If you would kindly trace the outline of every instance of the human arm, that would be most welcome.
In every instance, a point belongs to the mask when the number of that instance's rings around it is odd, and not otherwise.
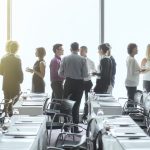
[[[147,59],[145,58],[143,58],[141,62],[141,68],[146,65]]]
[[[112,76],[115,76],[116,72],[116,62],[113,56],[111,56],[110,59],[111,59],[112,67]]]
[[[19,81],[19,83],[22,83],[23,81],[23,74],[22,67],[21,60],[19,59],[17,72]]]
[[[101,59],[99,65],[98,66],[98,70],[100,71],[96,72],[96,71],[91,74],[93,75],[97,75],[95,76],[101,77],[104,72],[105,66],[106,68],[105,63],[106,65],[105,60],[106,59]]]
[[[60,78],[58,74],[58,71],[60,67],[60,64],[61,60],[54,58],[53,58],[50,63],[50,67],[49,65],[50,69],[50,76],[52,80]]]
[[[27,72],[34,73],[36,74],[43,79],[45,75],[45,62],[43,61],[41,61],[39,65],[40,69],[40,72],[39,72],[34,69],[32,69],[28,67],[26,69]]]
[[[130,58],[128,62],[128,66],[127,69],[128,67],[128,72],[130,76],[134,76],[140,74],[142,71],[139,65],[135,59],[134,58]]]
[[[88,70],[87,63],[85,58],[83,58],[82,63],[82,77],[84,78],[88,77]]]
[[[64,72],[65,60],[65,58],[63,58],[60,64],[59,70],[58,71],[58,75],[61,77],[65,77]]]
[[[3,75],[3,67],[2,58],[0,61],[0,75]]]
[[[149,71],[150,71],[150,67],[148,67],[146,66],[147,60],[146,58],[143,58],[141,62],[141,69],[142,71],[140,72],[145,73]]]

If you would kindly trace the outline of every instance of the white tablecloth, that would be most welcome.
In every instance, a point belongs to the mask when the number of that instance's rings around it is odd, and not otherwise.
[[[94,116],[95,118],[95,114],[96,116],[99,109],[103,110],[104,115],[121,115],[122,113],[122,106],[120,104],[112,95],[108,94],[95,94],[89,93],[88,102],[88,114],[89,112],[88,118],[92,118]]]
[[[103,144],[104,147],[102,148],[105,150],[148,150],[148,149],[150,150],[150,137],[148,137],[142,129],[128,116],[102,116],[97,119],[99,127],[101,128],[107,126],[107,127],[109,126],[110,127],[110,131],[108,135],[104,135],[102,136]]]
[[[29,116],[13,116],[11,119],[11,123],[7,133],[6,133],[0,137],[0,150],[46,150],[46,142],[47,138],[46,131],[46,117],[44,116],[31,117]]]
[[[18,101],[18,102],[15,103],[13,107],[13,109],[17,109],[18,110],[20,115],[42,115],[43,113],[43,107],[46,97],[47,99],[46,95],[45,95],[30,93],[26,98],[22,98],[25,96],[23,94]]]
[[[91,100],[91,108],[94,113],[97,114],[98,110],[101,109],[102,109],[105,115],[121,115],[122,113],[122,108],[120,104],[118,103],[120,102],[114,101],[115,102],[111,102],[97,101],[93,100],[92,102]]]

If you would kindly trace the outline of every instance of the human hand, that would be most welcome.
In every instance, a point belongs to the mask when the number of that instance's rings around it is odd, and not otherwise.
[[[97,72],[93,72],[92,74],[93,76],[97,75]]]
[[[32,69],[28,67],[26,69],[27,72],[33,73],[33,69]]]

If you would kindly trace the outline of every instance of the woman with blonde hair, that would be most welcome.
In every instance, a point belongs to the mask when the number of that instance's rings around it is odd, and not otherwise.
[[[18,41],[14,41],[10,40],[11,41],[7,41],[6,46],[6,51],[7,53],[1,58],[0,65],[0,73],[3,77],[3,89],[5,102],[4,109],[5,113],[9,115],[10,117],[12,114],[12,103],[9,103],[10,99],[11,99],[19,95],[20,91],[20,85],[23,81],[23,74],[22,70],[21,61],[19,57],[16,54],[18,50],[19,46],[17,42]]]
[[[146,57],[142,59],[141,64],[141,68],[145,69],[145,71],[143,73],[143,89],[147,91],[145,92],[150,92],[150,44],[147,45],[146,53]]]

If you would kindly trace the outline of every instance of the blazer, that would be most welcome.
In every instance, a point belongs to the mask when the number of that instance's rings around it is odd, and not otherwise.
[[[2,87],[3,91],[9,91],[7,92],[15,91],[19,91],[20,89],[20,83],[24,82],[23,81],[23,73],[22,69],[21,62],[20,58],[13,54],[8,54],[4,55],[1,59],[0,66],[0,73],[3,77],[3,85]]]

